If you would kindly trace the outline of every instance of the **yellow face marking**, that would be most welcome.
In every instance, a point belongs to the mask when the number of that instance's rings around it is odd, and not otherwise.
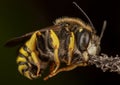
[[[23,57],[18,56],[17,60],[16,61],[17,63],[22,62],[27,62],[27,60]]]

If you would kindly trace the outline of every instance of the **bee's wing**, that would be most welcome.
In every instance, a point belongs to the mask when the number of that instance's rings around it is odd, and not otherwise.
[[[13,39],[8,40],[5,44],[6,47],[12,47],[17,45],[25,41],[31,37],[31,36],[35,31],[33,32],[31,32],[26,34],[19,37],[11,38]],[[58,25],[54,25],[52,26],[51,26],[38,30],[37,31],[44,32],[47,30],[51,29],[56,30],[57,30],[61,27]]]
[[[10,47],[16,46],[17,45],[22,42],[23,42],[29,38],[30,38],[30,37],[33,33],[34,32],[29,32],[31,33],[28,33],[19,37],[16,37],[9,40],[5,43],[5,46]]]

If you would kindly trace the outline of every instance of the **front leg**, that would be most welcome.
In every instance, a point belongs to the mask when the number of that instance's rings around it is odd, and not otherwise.
[[[71,64],[72,56],[73,58],[73,53],[75,42],[75,38],[73,32],[71,32],[70,40],[68,48],[68,60],[67,65],[70,65]]]

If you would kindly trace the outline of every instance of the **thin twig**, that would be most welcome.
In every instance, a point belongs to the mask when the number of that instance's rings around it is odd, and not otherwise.
[[[101,56],[91,56],[88,62],[89,64],[94,65],[98,68],[101,68],[105,73],[105,71],[116,72],[120,74],[120,56],[119,58],[117,54],[116,57],[110,56],[112,57],[108,57],[108,55],[104,54],[99,55]]]

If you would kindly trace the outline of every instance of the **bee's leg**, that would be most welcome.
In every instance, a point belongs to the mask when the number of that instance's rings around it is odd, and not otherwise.
[[[52,77],[63,71],[69,71],[76,68],[78,66],[76,65],[69,65],[71,66],[64,67],[56,71],[56,72],[45,77],[44,80],[47,80]]]
[[[44,78],[44,80],[46,80],[56,75],[61,72],[65,71],[69,71],[74,69],[79,66],[87,66],[87,63],[79,63],[81,64],[76,64],[70,65],[66,67],[64,67],[56,71],[55,73],[51,74]]]
[[[33,34],[29,40],[27,41],[25,45],[27,46],[27,50],[29,51],[31,58],[30,56],[30,61],[34,63],[33,64],[37,66],[37,76],[39,76],[40,68],[40,60],[38,56],[38,51],[36,50],[37,42],[37,35],[41,35],[42,34],[38,31],[37,31],[34,33]]]
[[[60,63],[58,55],[59,44],[59,40],[57,36],[54,32],[53,30],[50,30],[49,34],[50,33],[51,42],[50,42],[54,51],[54,56],[53,54],[55,64],[55,68],[54,69],[51,73],[51,74],[56,72],[58,69],[60,65]]]
[[[71,60],[73,55],[74,46],[75,42],[75,40],[73,32],[71,32],[70,41],[68,48],[68,60],[67,65],[70,65],[71,64]]]
[[[50,51],[50,50],[48,46],[49,39],[48,41],[49,35],[49,30],[46,30],[45,35],[45,48],[49,53]]]
[[[55,69],[54,66],[55,68],[55,63],[53,61],[50,65],[50,73],[53,73],[51,72]]]
[[[54,72],[58,70],[56,69],[58,69],[60,65],[60,61],[59,60],[58,55],[59,41],[57,35],[53,32],[55,31],[49,30],[48,29],[45,33],[45,37],[44,35],[41,35],[36,38],[38,38],[37,42],[38,40],[37,44],[37,48],[39,52],[40,56],[40,59],[45,59],[43,60],[50,59],[50,57],[52,57],[54,61],[55,62],[51,65],[50,72],[50,73],[54,73]],[[53,53],[52,50],[51,51],[49,47],[48,46],[48,42],[50,42],[50,46],[53,48]],[[51,41],[48,40],[49,37],[51,40]]]
[[[48,52],[48,49],[46,48],[47,46],[46,45],[47,39],[46,41],[46,36],[42,35],[38,35],[37,38],[37,49],[39,52],[39,56],[41,60],[45,61],[50,59],[50,55],[46,52]]]

